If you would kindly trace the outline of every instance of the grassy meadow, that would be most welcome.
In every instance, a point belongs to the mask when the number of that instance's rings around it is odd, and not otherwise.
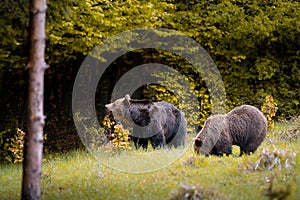
[[[159,150],[146,152],[132,150],[128,152],[96,157],[84,150],[73,151],[66,154],[53,154],[45,155],[43,164],[42,185],[42,199],[145,199],[222,199],[300,199],[300,139],[286,131],[294,125],[287,123],[277,122],[274,129],[269,130],[268,136],[258,150],[253,155],[238,157],[239,149],[234,146],[234,155],[222,157],[195,155],[191,145],[184,149]],[[0,165],[0,199],[20,199],[22,164],[11,164],[9,165]]]

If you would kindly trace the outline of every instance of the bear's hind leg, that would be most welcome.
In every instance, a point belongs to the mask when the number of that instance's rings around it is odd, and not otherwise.
[[[245,148],[245,147],[240,146],[240,156],[244,155],[242,154],[250,155],[250,154],[255,152],[257,148],[258,147],[253,147],[249,146]]]
[[[163,134],[159,133],[160,134],[157,134],[151,137],[150,140],[152,147],[155,149],[163,147],[167,146],[166,145],[166,140]]]
[[[232,154],[232,144],[229,140],[223,139],[224,140],[219,140],[215,145],[211,152],[211,154],[219,156],[223,156],[225,154],[227,156],[231,154]]]
[[[243,154],[247,154],[246,153],[242,147],[241,145],[240,148],[240,155],[238,156],[242,156]]]

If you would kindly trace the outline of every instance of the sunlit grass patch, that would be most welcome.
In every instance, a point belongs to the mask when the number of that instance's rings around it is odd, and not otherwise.
[[[150,172],[158,170],[162,168],[166,167],[174,162],[184,155],[188,147],[183,148],[165,148],[154,150],[153,149],[147,150],[140,149],[138,150],[125,151],[121,151],[117,154],[112,155],[108,153],[101,151],[96,152],[94,155],[98,162],[106,166],[121,172],[138,173]]]
[[[0,164],[0,199],[20,199],[21,189],[21,182],[22,176],[21,178],[22,168],[22,164],[12,164],[8,165],[5,165],[1,166]]]

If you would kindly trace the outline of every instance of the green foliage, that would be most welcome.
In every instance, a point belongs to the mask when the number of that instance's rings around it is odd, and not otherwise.
[[[117,148],[120,148],[126,150],[126,149],[130,149],[129,142],[129,131],[125,129],[123,129],[121,125],[116,125],[115,128],[115,135],[114,133],[115,138],[111,141]]]
[[[18,163],[23,162],[23,155],[24,145],[25,139],[24,141],[25,133],[25,132],[18,128],[17,129],[17,130],[14,138],[10,138],[8,143],[6,144],[9,144],[8,149],[11,153],[11,156],[6,158],[9,162]]]
[[[131,149],[130,144],[130,138],[129,136],[130,134],[128,130],[123,128],[122,125],[116,123],[115,121],[111,120],[109,116],[105,116],[104,120],[103,121],[104,128],[106,129],[106,133],[105,134],[109,139],[112,144],[118,149],[128,150]]]
[[[9,143],[8,145],[6,142],[7,133],[10,133],[11,131],[12,130],[8,129],[4,131],[1,131],[0,134],[0,145],[1,149],[0,152],[1,162],[7,161],[8,159],[6,158],[10,158],[8,148]]]
[[[18,163],[23,161],[23,156],[24,142],[25,132],[18,128],[17,128],[12,131],[9,129],[5,130],[7,131],[0,132],[0,139],[1,137],[0,144],[1,148],[0,153],[1,157],[5,159],[7,161],[11,163]],[[5,160],[0,160],[3,161]]]
[[[299,7],[299,2],[295,1],[269,1],[263,4],[257,1],[250,2],[243,0],[236,1],[213,1],[214,3],[191,1],[187,10],[185,6],[177,6],[178,11],[173,13],[171,20],[174,22],[168,27],[183,32],[197,41],[206,49],[213,58],[217,65],[223,78],[226,90],[228,110],[242,104],[251,104],[257,106],[264,104],[264,97],[268,94],[272,93],[278,102],[279,115],[295,115],[299,113],[300,107],[299,101],[300,71],[298,66],[299,60],[299,51],[297,47],[300,45],[299,34],[299,16],[294,8]],[[177,65],[190,76],[194,72],[182,61],[177,58],[173,57]],[[193,84],[199,84],[200,80],[194,77],[188,80]],[[200,91],[202,87],[196,87],[196,91]]]
[[[82,1],[78,0],[63,1],[65,2],[55,1],[49,1],[49,10],[48,14],[49,22],[47,25],[47,32],[49,44],[47,46],[47,62],[51,64],[64,62],[68,59],[75,60],[77,54],[86,55],[96,46],[111,36],[127,30],[143,27],[160,27],[163,25],[163,21],[171,14],[175,7],[175,5],[166,1],[143,1],[135,0],[117,1],[95,0]]]
[[[24,68],[25,66],[27,52],[26,51],[28,44],[27,40],[28,34],[27,28],[29,23],[29,1],[20,0],[16,1],[4,0],[1,1],[0,12],[1,17],[0,21],[1,25],[0,32],[1,43],[0,48],[0,76],[2,70],[15,69]]]
[[[116,123],[113,119],[111,115],[106,115],[103,120],[102,124],[97,130],[97,122],[89,117],[85,117],[76,112],[75,119],[79,125],[81,124],[84,131],[80,133],[81,140],[84,142],[84,145],[89,148],[96,151],[101,149],[105,147],[107,151],[111,151],[111,153],[115,153],[115,151],[123,150],[127,150],[131,149],[130,144],[130,134],[128,130],[123,128],[121,125]]]
[[[9,129],[5,130],[7,131],[0,132],[0,146],[1,148],[0,153],[1,157],[5,159],[6,160],[0,160],[1,161],[7,161],[11,163],[19,163],[23,162],[24,143],[25,141],[25,132],[19,128],[17,128],[12,131]],[[45,133],[44,138],[44,140],[47,140],[47,136]]]
[[[278,109],[277,106],[277,104],[274,99],[271,95],[269,95],[265,97],[265,101],[261,108],[261,110],[265,116],[267,120],[268,126],[270,128],[274,128],[274,122],[273,118],[274,118]]]
[[[203,126],[204,123],[207,117],[210,115],[211,111],[210,97],[209,97],[207,89],[196,82],[191,81],[186,77],[180,74],[173,72],[158,73],[154,75],[158,80],[159,85],[157,84],[149,84],[145,89],[144,93],[146,97],[151,99],[154,101],[165,101],[173,104],[183,111],[188,124],[189,132],[195,133],[194,127],[197,131],[198,126]],[[196,91],[196,87],[201,88]],[[204,81],[200,81],[201,84]]]
[[[0,127],[5,131],[0,131],[0,162],[14,162],[15,157],[14,152],[9,149],[17,146],[21,146],[16,143],[16,140],[18,140],[18,138],[22,138],[22,134],[20,135],[17,134],[22,132],[18,132],[18,123],[13,119],[7,119],[7,121]],[[21,152],[21,149],[17,149],[16,152],[20,150]],[[18,155],[15,156],[19,156],[19,153]]]
[[[102,127],[98,127],[97,125],[97,121],[94,119],[90,117],[83,116],[82,114],[78,113],[76,113],[74,117],[74,119],[76,122],[78,127],[81,131],[80,133],[80,137],[82,141],[87,148],[96,149],[105,144],[109,141],[107,141],[107,136],[105,135],[105,131]]]
[[[86,55],[97,45],[112,35],[128,30],[143,27],[163,27],[177,30],[182,32],[199,42],[211,55],[219,68],[225,83],[229,108],[245,103],[260,105],[266,95],[272,93],[277,100],[279,113],[284,116],[299,114],[300,85],[299,52],[300,38],[299,25],[300,19],[297,10],[299,6],[298,1],[253,1],[240,0],[234,1],[189,1],[188,8],[184,1],[162,1],[154,0],[148,1],[130,0],[122,1],[90,0],[86,1],[70,0],[62,2],[56,0],[48,2],[47,21],[47,62],[54,68],[73,66],[69,62],[75,62],[78,57]],[[0,51],[0,69],[15,68],[24,68],[27,53],[23,51],[28,45],[27,39],[28,13],[28,3],[21,1],[13,2],[5,0],[1,5],[2,27],[0,34],[2,41]],[[188,74],[193,73],[183,62],[173,57],[173,62]],[[188,80],[197,85],[199,79]],[[202,89],[197,87],[196,91]]]
[[[262,4],[258,1],[248,1],[244,0],[232,1],[213,1],[214,3],[208,5],[204,2],[194,2],[188,11],[183,10],[175,14],[178,20],[184,18],[184,23],[175,27],[192,37],[206,48],[217,64],[222,75],[226,89],[227,99],[227,103],[230,109],[238,105],[245,104],[261,105],[265,96],[272,93],[278,102],[279,114],[288,115],[295,115],[300,111],[298,99],[300,99],[298,90],[300,81],[299,79],[300,75],[299,67],[295,67],[299,64],[299,50],[297,50],[300,40],[295,38],[299,36],[299,15],[295,10],[299,6],[299,2],[295,1],[268,1]]]

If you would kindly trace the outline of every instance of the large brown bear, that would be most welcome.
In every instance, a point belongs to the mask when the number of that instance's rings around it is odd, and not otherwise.
[[[252,106],[248,105],[242,105],[232,110],[228,113],[224,115],[214,115],[208,118],[205,123],[203,129],[199,133],[194,140],[194,152],[207,155],[216,155],[221,156],[224,154],[228,155],[232,153],[232,145],[238,145],[240,148],[240,155],[244,154],[249,154],[255,152],[259,145],[261,144],[265,137],[267,132],[267,120],[260,111],[256,108]]]
[[[173,105],[169,103],[165,102],[153,102],[149,100],[137,100],[131,99],[129,95],[126,95],[125,98],[118,99],[112,103],[105,105],[106,109],[113,114],[115,120],[120,122],[126,126],[133,127],[133,133],[130,135],[134,142],[136,148],[142,147],[147,148],[149,139],[153,148],[158,148],[168,146],[172,146],[177,147],[185,145],[185,138],[187,131],[186,125],[186,121],[183,113]]]

